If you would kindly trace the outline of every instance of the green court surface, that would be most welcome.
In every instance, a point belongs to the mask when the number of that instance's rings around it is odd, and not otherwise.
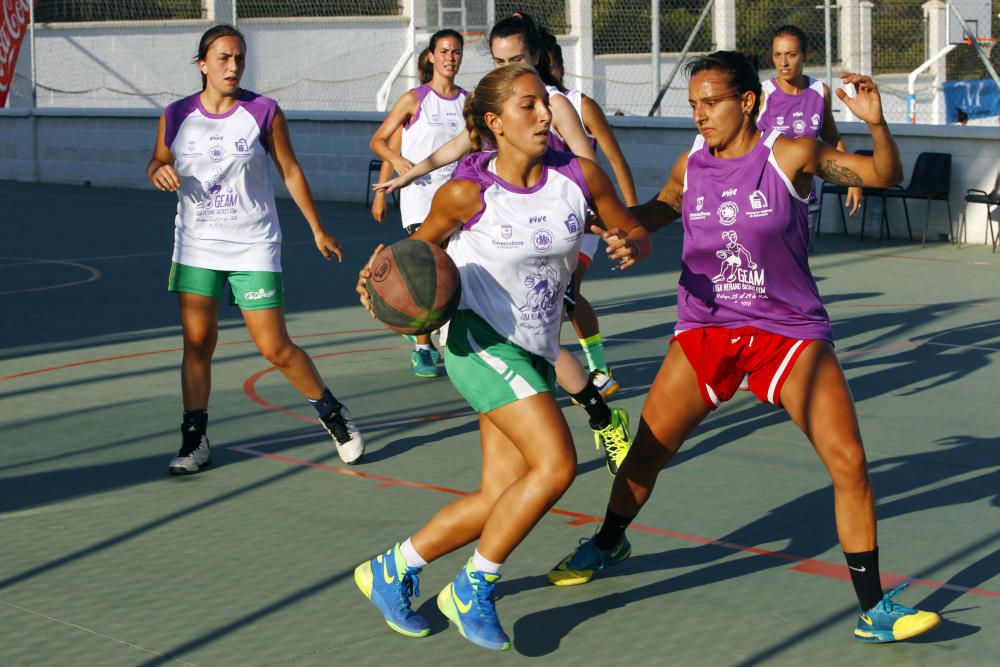
[[[410,534],[454,495],[477,488],[480,460],[475,419],[446,379],[420,380],[409,374],[406,342],[366,317],[353,292],[357,271],[377,242],[403,238],[397,218],[379,228],[359,204],[320,203],[321,214],[349,255],[342,266],[322,261],[291,202],[281,201],[289,328],[367,435],[368,451],[360,466],[343,466],[309,405],[258,355],[235,309],[224,305],[209,414],[215,466],[194,477],[170,478],[165,468],[179,445],[181,341],[175,296],[166,292],[175,199],[164,193],[0,183],[4,203],[0,282],[4,324],[0,337],[0,666],[480,665],[491,664],[744,666],[755,665],[1000,665],[1000,291],[1000,258],[985,247],[821,236],[811,262],[833,322],[839,352],[857,402],[878,502],[881,563],[886,586],[911,579],[903,603],[943,613],[941,628],[913,641],[878,647],[853,640],[856,603],[834,530],[831,483],[808,443],[783,413],[743,393],[707,419],[666,472],[630,534],[634,553],[627,562],[584,587],[549,587],[544,573],[597,527],[611,484],[580,409],[559,397],[577,442],[580,473],[574,484],[506,563],[497,608],[514,645],[508,654],[493,654],[464,640],[436,609],[434,598],[472,551],[466,548],[425,568],[415,604],[434,627],[431,637],[410,640],[393,632],[353,583],[354,566]],[[599,257],[584,290],[599,311],[609,359],[623,388],[613,399],[637,421],[646,391],[665,351],[675,313],[680,226],[659,232],[651,260],[621,275]]]

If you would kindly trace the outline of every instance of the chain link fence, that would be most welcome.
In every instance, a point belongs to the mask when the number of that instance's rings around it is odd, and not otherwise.
[[[212,21],[235,21],[248,37],[247,87],[278,98],[286,109],[360,111],[375,110],[377,90],[390,83],[390,102],[414,83],[412,59],[393,82],[390,74],[402,64],[410,39],[420,42],[452,13],[438,13],[460,5],[466,12],[467,52],[458,84],[470,88],[491,66],[487,41],[482,36],[489,15],[498,19],[518,11],[532,15],[558,37],[566,57],[567,83],[587,91],[611,114],[645,115],[678,63],[680,53],[706,8],[705,0],[557,0],[427,0],[415,6],[412,0],[44,0],[36,4],[35,63],[30,63],[26,38],[7,106],[91,108],[158,108],[195,90],[200,79],[191,62],[200,35]],[[841,0],[841,7],[854,6],[853,14],[836,9],[831,12],[829,57],[834,75],[846,67],[872,70],[885,94],[885,108],[891,121],[906,120],[906,76],[928,58],[928,19],[919,0],[884,0],[861,4]],[[776,26],[797,24],[810,38],[807,74],[826,81],[827,39],[823,0],[756,0],[736,2],[732,29],[736,48],[758,61],[762,78],[775,76],[769,49]],[[986,79],[987,72],[971,46],[961,45],[947,57],[947,79]],[[661,105],[659,115],[687,116],[686,80],[675,75]],[[711,10],[691,43],[692,54],[714,51],[717,14]],[[940,91],[930,73],[917,78],[917,103],[925,109]],[[570,11],[581,1],[590,1],[590,26],[574,26],[572,22],[588,12]],[[417,7],[416,36],[410,32],[410,6]],[[1000,69],[1000,50],[990,56],[995,68]],[[580,34],[592,35],[590,44],[581,44]],[[997,37],[1000,20],[993,20],[992,34]],[[1000,0],[992,0],[994,14],[1000,13]],[[838,118],[850,119],[835,102]]]

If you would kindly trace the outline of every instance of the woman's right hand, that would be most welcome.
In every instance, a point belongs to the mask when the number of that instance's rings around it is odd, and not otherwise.
[[[172,166],[168,164],[164,164],[155,170],[150,178],[151,182],[161,191],[168,191],[172,192],[177,190],[180,186],[180,180],[176,172]]]
[[[367,282],[371,275],[371,267],[378,254],[385,248],[384,244],[379,244],[375,249],[369,260],[359,272],[359,276],[356,287],[356,291],[359,295],[361,305],[366,309],[373,319],[377,319],[370,303],[367,287]]]
[[[392,179],[381,183],[377,183],[372,186],[373,190],[377,193],[381,192],[387,194],[400,189],[408,185],[413,179],[405,175],[399,175]]]

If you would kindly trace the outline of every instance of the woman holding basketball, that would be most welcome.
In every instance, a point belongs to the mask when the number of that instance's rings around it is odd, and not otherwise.
[[[173,255],[167,290],[178,293],[184,344],[181,379],[184,408],[181,449],[168,467],[172,474],[194,474],[211,463],[207,428],[207,409],[211,385],[211,361],[218,337],[218,307],[228,282],[231,302],[240,307],[249,332],[261,353],[313,404],[345,463],[353,463],[363,454],[364,442],[347,409],[328,390],[309,356],[290,340],[285,324],[281,270],[281,235],[269,172],[269,155],[313,233],[316,247],[325,258],[343,257],[339,242],[322,228],[308,184],[294,155],[284,115],[275,101],[238,87],[245,68],[246,44],[242,34],[230,25],[218,25],[203,33],[195,60],[202,76],[203,90],[167,106],[160,119],[155,147],[145,174],[159,190],[177,192],[178,204]]]
[[[620,201],[608,178],[594,162],[548,149],[551,116],[548,93],[532,67],[518,63],[495,70],[483,78],[467,103],[466,119],[472,145],[478,149],[481,141],[497,150],[471,154],[435,196],[429,216],[413,237],[441,245],[448,239],[448,252],[459,268],[462,284],[461,304],[449,327],[446,350],[449,376],[456,388],[479,413],[482,462],[481,488],[443,508],[410,538],[356,567],[354,579],[393,629],[411,637],[429,634],[428,622],[409,607],[422,566],[478,539],[474,555],[436,599],[439,607],[467,639],[490,649],[505,650],[511,645],[497,618],[493,594],[502,563],[569,486],[576,471],[575,451],[569,429],[553,395],[562,308],[561,297],[576,262],[588,206],[595,209],[609,229],[602,231],[610,256],[625,268],[650,252],[649,237]],[[370,311],[365,284],[370,272],[362,270],[358,288],[363,303]]]
[[[830,324],[808,265],[807,199],[813,175],[838,184],[888,187],[902,180],[902,168],[897,148],[883,116],[879,92],[871,78],[849,73],[841,77],[859,91],[853,100],[840,89],[837,96],[869,127],[874,146],[873,157],[847,154],[812,138],[789,139],[778,131],[762,132],[755,125],[761,86],[754,67],[744,55],[723,50],[688,63],[690,105],[699,134],[690,150],[676,159],[667,182],[656,198],[633,210],[646,228],[653,231],[681,217],[684,231],[676,333],[648,395],[634,443],[615,480],[603,526],[548,574],[554,585],[586,584],[597,572],[621,562],[631,553],[625,529],[649,498],[658,476],[699,423],[722,402],[731,398],[747,373],[750,388],[761,400],[783,408],[811,442],[833,481],[835,524],[861,609],[855,636],[865,642],[896,641],[928,631],[940,622],[937,614],[906,608],[892,599],[899,589],[884,596],[879,579],[874,503],[854,402],[833,348]]]
[[[826,84],[804,74],[804,67],[808,59],[808,37],[802,29],[793,25],[785,25],[776,29],[773,36],[771,58],[779,75],[762,83],[762,100],[757,122],[758,128],[765,132],[775,128],[791,138],[801,137],[818,138],[841,151],[846,152],[846,148],[839,134],[832,110],[831,92]],[[853,186],[848,188],[845,204],[852,216],[860,209],[862,201],[862,187]],[[814,221],[820,205],[813,186],[809,192],[810,214],[810,229],[815,228]]]
[[[493,26],[489,38],[494,64],[498,67],[514,63],[524,63],[532,66],[546,86],[552,117],[549,140],[552,148],[562,151],[567,150],[580,157],[596,160],[593,147],[586,138],[580,119],[569,100],[559,92],[549,68],[542,31],[529,16],[519,13],[501,20]],[[601,392],[611,388],[605,384],[597,387],[569,350],[562,349],[556,363],[558,383],[587,411],[589,425],[594,433],[595,447],[604,453],[609,472],[614,475],[630,448],[629,415],[623,408],[610,408]],[[455,162],[471,150],[471,143],[467,134],[463,132],[405,173],[390,181],[375,187],[388,191],[407,185],[415,178],[441,166]]]
[[[371,139],[369,146],[374,153],[399,174],[404,174],[420,161],[454,137],[464,133],[463,110],[467,92],[454,84],[461,65],[464,40],[461,34],[452,29],[442,29],[433,34],[429,39],[427,63],[433,68],[430,81],[406,92],[399,98]],[[426,218],[434,192],[450,178],[454,166],[449,164],[421,176],[400,192],[400,211],[404,230],[411,235]],[[414,337],[415,348],[411,353],[411,370],[418,378],[438,378],[439,351],[433,346],[429,334]],[[390,140],[400,128],[402,132],[400,151],[391,148]]]

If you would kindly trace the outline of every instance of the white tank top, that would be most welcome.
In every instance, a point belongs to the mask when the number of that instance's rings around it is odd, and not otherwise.
[[[583,95],[582,91],[569,89],[562,93],[570,102],[580,118],[582,123],[583,116],[582,113],[582,103]],[[591,134],[584,123],[584,132],[592,146],[596,151],[597,147],[596,138]]]
[[[576,158],[571,154],[549,150],[544,157],[543,175],[535,187],[524,189],[505,183],[490,169],[496,153],[475,153],[463,158],[452,177],[473,181],[480,186],[483,206],[449,242],[447,251],[459,268],[462,284],[460,308],[473,310],[500,334],[529,352],[541,356],[553,364],[558,356],[563,294],[576,266],[588,207],[593,207],[591,195]]]
[[[275,206],[267,152],[263,142],[269,133],[277,105],[275,100],[240,89],[236,105],[225,114],[211,114],[202,107],[198,93],[168,105],[164,112],[166,127],[165,142],[175,159],[174,168],[181,180],[175,226],[174,262],[207,269],[234,271],[281,271],[281,233]]]
[[[442,97],[430,85],[426,84],[411,90],[418,96],[418,108],[411,120],[403,128],[401,155],[414,164],[424,160],[438,148],[465,130],[464,108],[467,92],[460,88],[453,98]],[[428,215],[433,197],[439,187],[450,178],[456,165],[449,164],[418,178],[400,191],[400,208],[403,227],[422,223]]]

